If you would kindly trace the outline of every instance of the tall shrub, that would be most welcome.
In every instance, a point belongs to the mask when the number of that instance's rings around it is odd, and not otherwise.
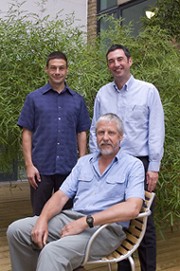
[[[158,26],[162,29],[166,30],[173,40],[180,43],[180,30],[179,26],[180,16],[180,0],[157,0],[157,2],[156,6],[152,8],[153,13],[154,11],[154,15],[150,20],[146,18],[142,19],[146,25],[153,26]]]
[[[48,20],[48,16],[44,17],[36,14],[30,14],[24,11],[22,11],[23,3],[22,4],[12,5],[5,19],[0,18],[0,104],[1,108],[0,113],[1,132],[0,135],[0,171],[9,171],[13,160],[19,159],[20,150],[20,146],[19,142],[20,138],[20,131],[16,124],[20,112],[27,94],[37,88],[46,83],[47,79],[44,70],[46,58],[49,53],[55,50],[62,50],[69,56],[70,66],[72,61],[76,60],[77,52],[82,49],[85,41],[85,34],[77,28],[73,27],[74,19],[74,15],[67,16],[65,20],[60,19],[61,17],[61,12],[58,12],[56,19],[52,21]]]

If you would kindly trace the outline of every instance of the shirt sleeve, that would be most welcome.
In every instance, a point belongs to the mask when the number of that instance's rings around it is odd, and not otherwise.
[[[163,108],[158,90],[157,90],[154,85],[153,88],[151,92],[150,91],[150,96],[149,109],[150,107],[149,114],[149,136],[148,140],[149,154],[149,165],[148,170],[151,171],[159,171],[160,167],[161,160],[163,156],[163,154],[164,148],[163,150],[165,134],[164,117],[164,113]]]
[[[98,119],[100,116],[100,104],[98,98],[98,94],[95,99],[94,105],[93,116],[91,125],[90,129],[89,142],[89,148],[91,153],[95,152],[96,150],[97,152],[98,146],[97,148],[96,133],[96,123]]]
[[[85,101],[83,97],[80,98],[82,98],[81,103],[80,111],[79,114],[79,118],[78,122],[77,131],[78,133],[89,130],[90,128],[90,119],[87,107]]]
[[[125,196],[126,200],[129,198],[136,197],[140,198],[144,200],[144,177],[145,175],[143,163],[139,160],[136,160],[136,161],[133,165],[130,171],[128,178],[128,184],[126,188]]]
[[[21,127],[22,128],[26,128],[31,131],[33,131],[34,127],[34,111],[33,100],[31,99],[31,95],[27,95],[26,99],[18,120],[17,125]]]

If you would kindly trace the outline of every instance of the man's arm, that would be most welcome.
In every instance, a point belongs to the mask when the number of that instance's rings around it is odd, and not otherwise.
[[[78,147],[79,153],[79,157],[84,156],[87,152],[87,135],[86,131],[83,131],[79,133],[78,132],[77,137]]]
[[[96,123],[98,119],[100,116],[100,108],[97,96],[96,96],[94,104],[93,116],[91,125],[90,129],[89,140],[89,148],[91,153],[95,152],[98,149],[96,139]]]
[[[163,156],[163,148],[165,135],[164,114],[163,108],[159,94],[157,89],[154,87],[152,90],[150,89],[149,107],[149,119],[148,124],[149,122],[148,133],[148,146],[149,150],[148,152],[149,158],[149,162],[148,171],[157,172],[159,171],[160,167],[160,163]]]
[[[25,128],[23,128],[22,135],[22,145],[23,153],[25,164],[27,177],[29,182],[31,186],[35,189],[38,187],[37,181],[40,181],[40,175],[38,169],[33,165],[32,158],[32,132],[29,130]]]
[[[68,200],[69,199],[67,195],[60,190],[58,190],[58,191],[54,193],[50,199],[48,200],[43,209],[33,229],[32,228],[31,236],[32,240],[39,248],[43,248],[45,245],[47,240],[48,234],[48,222],[56,215],[60,213],[65,204]]]
[[[126,221],[130,220],[134,218],[138,215],[140,211],[142,206],[143,200],[139,198],[130,198],[123,202],[119,203],[109,208],[108,209],[94,215],[93,214],[94,221],[94,225],[99,225],[109,223],[119,222],[122,221]]]
[[[92,215],[94,220],[94,226],[96,226],[104,224],[130,220],[134,218],[138,215],[140,211],[142,206],[143,200],[139,198],[129,198],[127,201],[117,204],[111,207],[106,210],[96,213]],[[86,222],[86,217],[83,217],[79,219],[68,224],[62,229],[61,233],[61,237],[78,234],[85,230],[88,226]]]
[[[155,188],[158,181],[158,173],[160,169],[160,166],[161,160],[163,156],[163,148],[165,135],[164,114],[162,103],[157,89],[154,86],[154,90],[151,95],[149,105],[150,109],[149,120],[149,132],[148,136],[149,156],[149,163],[148,170],[146,176],[146,178],[148,186],[148,191],[152,192]]]
[[[150,192],[154,191],[156,187],[157,181],[158,183],[158,176],[159,176],[158,172],[152,171],[147,171],[146,176],[146,181],[148,186],[147,190]]]

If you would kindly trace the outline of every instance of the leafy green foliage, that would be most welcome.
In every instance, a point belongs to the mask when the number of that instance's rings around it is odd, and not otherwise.
[[[0,121],[1,125],[0,142],[0,155],[1,171],[9,170],[9,166],[13,160],[22,160],[22,156],[20,144],[20,131],[16,124],[27,93],[45,84],[47,80],[44,71],[46,57],[51,51],[58,50],[62,50],[67,54],[69,61],[69,72],[67,80],[69,85],[84,96],[91,116],[92,116],[94,99],[97,92],[100,87],[111,80],[111,76],[108,71],[106,65],[105,53],[110,44],[115,43],[120,43],[126,45],[132,53],[133,61],[132,72],[136,78],[154,83],[158,89],[162,100],[165,113],[166,134],[165,145],[165,150],[160,175],[159,186],[157,190],[157,223],[162,224],[161,222],[173,225],[179,219],[180,201],[180,191],[179,187],[180,179],[180,172],[179,168],[180,160],[180,127],[179,112],[180,96],[179,91],[180,81],[179,77],[180,71],[180,58],[179,53],[170,40],[170,38],[165,31],[158,26],[148,26],[135,38],[131,33],[131,26],[120,27],[120,21],[110,17],[104,18],[109,21],[109,29],[101,33],[101,36],[86,44],[86,35],[80,30],[73,27],[73,16],[62,21],[59,14],[55,20],[51,21],[47,20],[47,17],[39,17],[35,14],[31,15],[23,12],[19,12],[19,9],[14,7],[10,11],[6,19],[0,19],[0,49],[1,53],[0,58]]]
[[[153,26],[157,25],[162,29],[166,30],[169,35],[178,42],[180,42],[180,30],[179,26],[180,16],[180,0],[157,0],[157,4],[156,7],[152,8],[152,11],[156,13],[155,14],[150,20],[145,18],[143,20],[146,25]]]
[[[58,19],[62,15],[59,13],[55,21],[46,20],[49,18],[45,17],[42,18],[35,14],[30,14],[20,11],[24,3],[11,6],[6,19],[0,18],[0,49],[1,53],[0,58],[0,75],[1,79],[0,84],[0,103],[1,107],[0,116],[1,129],[0,140],[0,144],[3,146],[0,151],[0,171],[9,171],[11,166],[11,161],[19,159],[19,152],[20,129],[15,125],[27,94],[37,88],[46,83],[46,77],[44,70],[46,58],[49,53],[56,50],[62,50],[68,55],[77,56],[77,52],[80,51],[84,44],[85,34],[77,28],[73,28],[74,16],[73,14],[65,20]],[[72,62],[71,57],[69,62]]]

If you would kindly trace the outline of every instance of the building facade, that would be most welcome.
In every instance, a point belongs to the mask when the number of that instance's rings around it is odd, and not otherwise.
[[[121,18],[123,19],[122,24],[128,24],[131,22],[133,25],[133,35],[137,35],[139,31],[141,26],[141,22],[140,19],[141,17],[146,15],[146,12],[150,9],[156,4],[157,0],[88,0],[88,11],[87,28],[88,36],[89,40],[93,38],[96,34],[100,32],[101,30],[106,28],[103,18],[99,19],[98,20],[98,16],[105,14],[108,14],[113,16],[116,18]]]
[[[75,18],[74,25],[77,26],[83,26],[86,31],[87,29],[86,30],[87,22],[87,0],[69,0],[71,1],[64,0],[29,0],[21,1],[23,0],[14,1],[14,2],[10,0],[0,0],[0,18],[4,18],[7,14],[7,12],[13,4],[14,8],[18,7],[24,11],[28,11],[28,13],[33,13],[44,16],[49,15],[50,20],[51,19],[55,18],[57,13],[60,13],[60,16],[62,16],[62,19],[73,13]]]

